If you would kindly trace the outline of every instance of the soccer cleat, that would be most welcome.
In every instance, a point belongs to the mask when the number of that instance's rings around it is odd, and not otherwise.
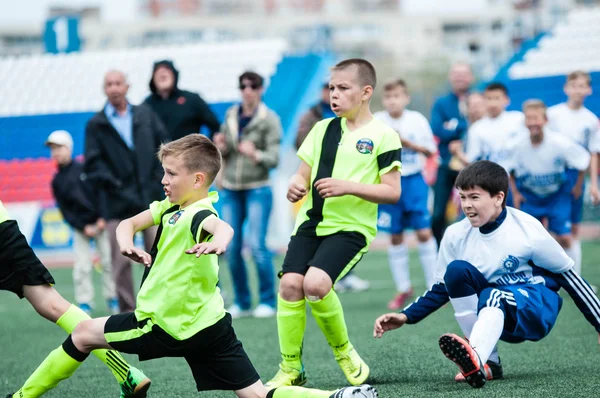
[[[388,303],[388,309],[393,310],[397,310],[404,307],[406,302],[413,297],[413,290],[412,288],[405,292],[399,293]]]
[[[484,386],[486,382],[486,375],[484,370],[484,366],[475,350],[471,347],[467,341],[456,335],[452,334],[445,334],[440,337],[439,342],[440,348],[445,355],[457,365],[469,385],[474,388],[480,388]]]
[[[303,365],[300,370],[284,365],[282,362],[279,366],[279,370],[275,376],[264,385],[268,388],[277,388],[287,386],[300,386],[304,385],[307,381],[306,374]]]
[[[151,380],[140,370],[134,367],[130,367],[129,371],[128,371],[126,380],[120,383],[121,391],[121,398],[144,398],[147,396],[147,392],[151,385]]]
[[[488,360],[484,366],[484,370],[488,381],[494,380],[498,380],[503,378],[503,372],[502,365],[500,361],[498,363]],[[455,377],[455,382],[466,382],[466,380],[462,374],[463,373],[458,373]]]
[[[378,398],[378,393],[375,387],[366,384],[355,387],[346,387],[336,391],[335,393],[330,396],[330,398]]]
[[[277,314],[276,309],[268,305],[264,304],[260,304],[252,311],[252,316],[256,318],[268,318],[273,317]]]
[[[347,353],[335,352],[335,358],[350,384],[354,386],[360,386],[368,379],[370,372],[368,365],[364,362],[355,349],[352,347]]]
[[[13,394],[9,394],[5,397],[8,398],[12,398],[13,396]]]

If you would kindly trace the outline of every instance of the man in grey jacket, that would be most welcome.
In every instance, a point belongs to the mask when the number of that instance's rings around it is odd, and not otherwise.
[[[226,253],[232,277],[235,295],[234,304],[227,310],[235,318],[252,315],[256,317],[270,317],[276,315],[275,285],[275,275],[272,260],[272,255],[266,245],[266,237],[273,200],[269,177],[269,171],[277,166],[279,161],[279,151],[282,127],[278,116],[262,102],[263,87],[264,79],[255,72],[244,72],[239,78],[239,87],[242,98],[241,104],[234,105],[227,110],[220,134],[214,135],[214,142],[222,152],[224,164],[221,177],[222,218],[237,231]],[[248,229],[253,257],[258,269],[260,292],[259,305],[251,312],[251,300],[245,263],[242,256],[243,234],[243,224],[248,219]]]

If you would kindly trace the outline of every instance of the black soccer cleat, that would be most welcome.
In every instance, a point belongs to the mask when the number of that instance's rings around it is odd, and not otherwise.
[[[445,334],[440,337],[439,343],[440,348],[445,355],[457,365],[469,385],[474,388],[480,388],[485,385],[487,378],[485,371],[484,366],[475,350],[471,347],[467,341],[456,335],[452,334]]]

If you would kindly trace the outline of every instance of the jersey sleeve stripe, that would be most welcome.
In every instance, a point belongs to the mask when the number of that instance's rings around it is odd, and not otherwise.
[[[196,242],[200,242],[201,240],[199,236],[198,237],[198,232],[202,224],[206,219],[212,215],[216,215],[211,211],[206,209],[198,212],[194,215],[191,225],[191,232]]]
[[[599,325],[600,323],[600,302],[589,286],[578,274],[571,270],[564,273],[562,273],[576,293],[580,296],[581,300],[585,303],[589,310],[593,315]]]
[[[379,170],[385,169],[393,165],[394,162],[397,162],[401,163],[401,148],[396,149],[385,152],[378,155],[377,159]]]

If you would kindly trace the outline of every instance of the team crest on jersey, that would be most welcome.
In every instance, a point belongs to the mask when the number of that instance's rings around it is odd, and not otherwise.
[[[372,140],[368,138],[362,138],[357,142],[356,147],[357,151],[362,154],[372,154],[373,152],[374,145]]]
[[[174,213],[168,221],[169,224],[174,225],[180,218],[183,213],[183,210],[180,210],[175,213],[175,215]]]
[[[517,270],[519,266],[519,262],[518,258],[512,255],[507,255],[502,261],[502,266],[504,270],[511,273]]]
[[[554,166],[558,168],[562,167],[563,165],[563,161],[562,159],[557,157],[557,158],[554,159]]]

